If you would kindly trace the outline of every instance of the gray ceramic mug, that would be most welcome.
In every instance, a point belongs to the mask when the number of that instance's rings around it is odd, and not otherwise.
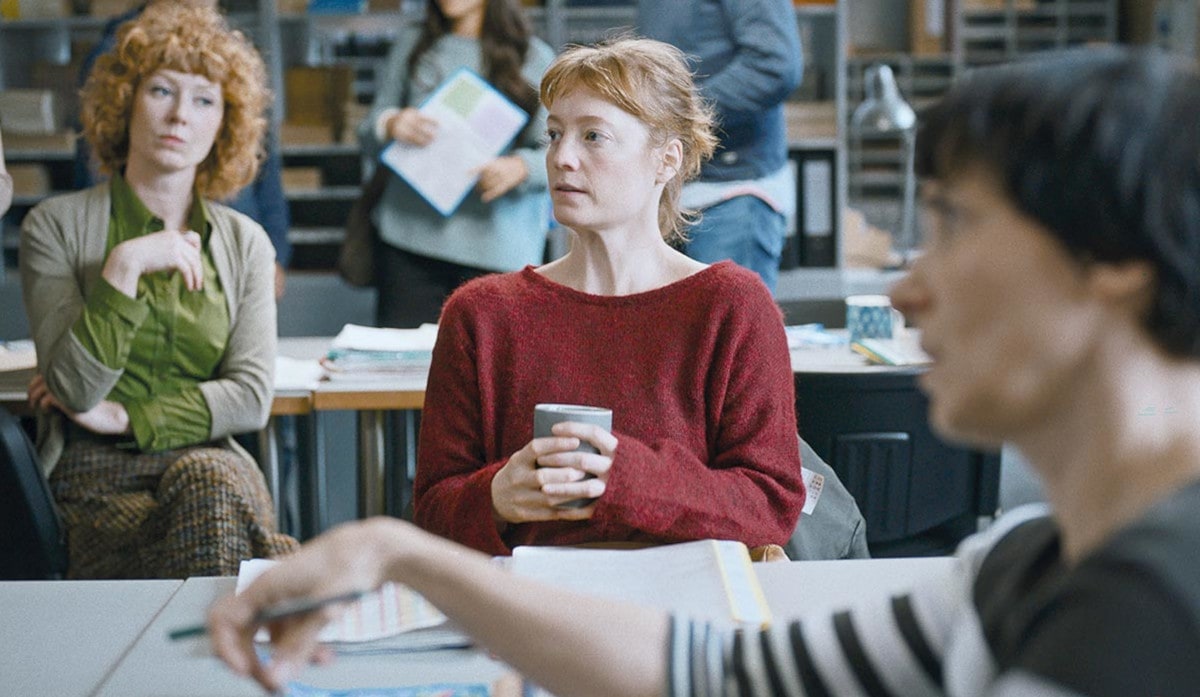
[[[612,410],[606,408],[582,405],[562,404],[536,404],[534,412],[533,438],[548,437],[554,435],[551,431],[552,426],[558,423],[568,421],[596,425],[611,432],[612,428]],[[558,508],[580,508],[591,504],[595,499],[582,498],[559,504]],[[576,452],[598,453],[597,449],[587,442],[582,440]]]

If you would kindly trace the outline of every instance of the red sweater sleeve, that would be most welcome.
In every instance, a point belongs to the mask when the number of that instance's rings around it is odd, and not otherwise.
[[[508,457],[489,463],[482,443],[484,418],[475,360],[475,343],[453,296],[443,310],[431,365],[419,439],[419,464],[414,485],[414,521],[424,529],[492,555],[505,555],[512,552],[501,538],[492,514],[491,481]]]

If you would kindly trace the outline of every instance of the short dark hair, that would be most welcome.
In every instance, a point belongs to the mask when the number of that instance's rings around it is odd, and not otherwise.
[[[1200,75],[1193,64],[1157,50],[1111,46],[1063,51],[970,73],[922,115],[917,138],[916,168],[918,175],[945,181],[976,165],[995,175],[1017,208],[1043,225],[1080,261],[1118,262],[1143,259],[1155,269],[1156,289],[1144,324],[1155,341],[1171,355],[1200,359]]]

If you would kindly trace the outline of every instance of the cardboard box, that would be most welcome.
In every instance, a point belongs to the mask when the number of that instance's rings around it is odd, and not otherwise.
[[[47,89],[9,89],[0,91],[0,117],[5,133],[21,133],[42,134],[56,132],[58,125],[54,92]]]
[[[962,9],[967,10],[1002,10],[1007,9],[1009,0],[959,0],[962,4]],[[1037,0],[1010,0],[1016,10],[1029,10],[1036,8]]]
[[[113,17],[122,14],[142,5],[145,0],[91,0],[89,6],[89,14],[94,17]]]
[[[332,130],[328,124],[298,124],[286,122],[281,124],[280,141],[285,146],[291,145],[295,146],[312,145],[328,145],[334,142]]]
[[[3,135],[5,152],[10,155],[31,152],[35,153],[68,154],[74,153],[76,146],[76,134],[71,131],[63,131],[45,134],[36,134],[9,132],[6,127]]]
[[[339,139],[345,126],[344,104],[351,99],[352,73],[348,66],[324,66],[320,67],[294,66],[285,71],[286,122],[299,125],[321,125],[330,127],[335,140]]]
[[[281,175],[282,186],[285,192],[310,191],[320,189],[322,185],[322,176],[320,167],[283,167]]]
[[[45,165],[33,163],[15,163],[7,166],[7,171],[11,175],[13,184],[13,195],[26,197],[37,196],[44,196],[50,193],[51,189],[49,174]]]
[[[947,53],[949,44],[947,39],[951,19],[947,12],[947,0],[910,0],[909,9],[909,24],[910,52],[915,55],[935,55]]]
[[[831,139],[837,137],[836,103],[829,101],[818,102],[784,102],[788,141],[793,143],[811,139]]]
[[[49,19],[69,17],[71,13],[71,5],[69,0],[0,0],[0,16],[4,19]]]

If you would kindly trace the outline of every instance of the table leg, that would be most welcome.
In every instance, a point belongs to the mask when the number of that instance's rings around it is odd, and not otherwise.
[[[258,433],[258,439],[260,467],[264,469],[264,473],[274,508],[278,530],[283,531],[286,524],[281,485],[277,423],[276,417],[271,416],[263,428]]]
[[[412,488],[416,471],[419,410],[406,409],[395,412],[395,418],[389,422],[399,431],[389,442],[389,453],[396,453],[386,468],[386,480],[387,494],[385,504],[389,515],[411,520],[412,506]]]
[[[300,535],[302,540],[308,540],[318,535],[328,527],[328,505],[324,432],[322,415],[319,412],[297,418],[298,472],[301,491],[300,498]]]
[[[359,457],[358,512],[359,519],[386,514],[386,494],[385,467],[386,459],[385,412],[380,410],[366,410],[358,413],[358,451]]]

